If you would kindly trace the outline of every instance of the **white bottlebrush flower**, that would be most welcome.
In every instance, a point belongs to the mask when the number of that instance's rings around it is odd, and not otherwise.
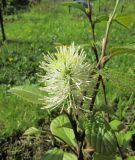
[[[42,68],[46,73],[47,74],[41,76],[41,82],[43,82],[45,86],[40,89],[47,91],[49,95],[49,96],[44,98],[44,108],[48,108],[52,109],[57,107],[60,106],[67,106],[67,109],[74,108],[74,110],[77,106],[76,101],[76,99],[80,98],[84,98],[83,96],[83,92],[87,87],[87,90],[90,83],[90,74],[89,74],[92,68],[91,68],[90,64],[86,62],[86,56],[83,49],[82,50],[79,46],[75,46],[74,43],[70,46],[61,46],[56,48],[57,52],[53,54],[44,55],[44,59],[41,63],[40,68]]]

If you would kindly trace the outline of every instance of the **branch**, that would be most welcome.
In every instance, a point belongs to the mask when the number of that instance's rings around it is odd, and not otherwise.
[[[51,135],[53,136],[61,141],[66,144],[67,144],[64,140],[59,137],[55,135]],[[73,153],[77,156],[77,154],[73,148],[69,145],[68,146]],[[55,145],[58,147],[59,147],[57,144]]]
[[[106,88],[105,84],[103,80],[103,78],[101,79],[103,91],[105,103],[107,105],[108,104],[107,101],[106,92]]]
[[[91,27],[92,33],[93,43],[94,41],[92,48],[94,52],[96,58],[97,64],[99,60],[98,55],[97,48],[95,44],[96,43],[95,30],[95,24],[92,19],[92,7],[90,3],[91,3],[89,0],[88,4],[89,12],[90,13],[86,14],[89,20]]]
[[[78,150],[78,160],[84,160],[82,148],[83,148],[83,145],[85,137],[85,131],[83,131],[80,138],[80,142]]]
[[[100,85],[100,80],[101,82],[102,77],[103,76],[99,75],[96,85],[94,89],[93,96],[92,94],[92,99],[90,103],[90,111],[92,111],[94,106],[95,101],[97,96]]]
[[[110,30],[112,23],[114,17],[119,3],[120,1],[121,0],[116,0],[116,2],[112,15],[110,15],[107,25],[106,30],[105,37],[103,38],[102,45],[102,50],[100,59],[98,63],[97,68],[100,68],[98,67],[102,65],[101,62],[104,57],[106,54],[106,50],[108,42],[108,41]]]
[[[100,60],[98,61],[97,68],[100,69],[102,68],[100,67],[104,67],[101,64],[101,63],[104,58],[106,54],[106,50],[108,42],[109,35],[112,22],[116,12],[118,5],[120,0],[116,0],[116,3],[112,14],[109,18],[107,25],[105,36],[103,40],[102,48],[101,57],[100,55]],[[105,88],[105,84],[104,86],[103,80],[101,75],[99,75],[96,85],[94,89],[94,94],[93,92],[92,100],[90,104],[90,111],[94,110],[93,109],[97,94],[98,94],[98,91],[100,86],[100,82],[102,82],[102,84],[104,95],[105,101],[107,105],[106,93]],[[91,24],[92,29],[92,33],[94,42],[95,45],[95,39],[94,28],[94,24],[92,20],[92,10],[89,15],[88,13],[88,17]],[[95,54],[98,58],[97,52],[96,54],[97,49],[95,48],[97,47],[93,47],[96,49],[95,52]]]
[[[107,98],[106,93],[106,86],[104,82],[103,77],[102,77],[101,81],[103,90],[104,98],[106,106],[108,106]],[[107,115],[107,119],[109,123],[111,120],[110,114],[108,112]]]
[[[3,20],[3,15],[1,7],[0,10],[0,21],[1,29],[3,40],[4,42],[6,39],[6,35],[5,34]]]

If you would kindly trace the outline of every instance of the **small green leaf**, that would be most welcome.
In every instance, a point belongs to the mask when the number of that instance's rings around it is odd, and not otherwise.
[[[135,134],[135,130],[131,130],[133,131],[128,131],[129,134],[134,135]]]
[[[63,150],[55,148],[55,149],[50,150],[45,153],[47,154],[45,154],[43,159],[46,160],[63,160]]]
[[[50,126],[50,127],[52,134],[59,138],[69,145],[75,147],[77,144],[75,138],[74,131],[73,133],[72,125],[71,125],[69,120],[67,116],[66,115],[63,115],[56,117],[52,122]],[[67,126],[68,123],[68,128]]]
[[[134,20],[134,16],[132,15],[127,15],[123,16],[116,16],[114,19],[117,23],[127,28],[128,28],[133,24]]]
[[[64,2],[63,5],[66,6],[73,7],[79,9],[85,13],[86,13],[85,7],[84,7],[80,4],[76,2]]]
[[[128,157],[128,159],[126,160],[135,160],[135,156],[132,156]]]
[[[116,157],[116,159],[114,160],[122,160],[122,158],[120,157]]]
[[[130,141],[132,137],[132,135],[130,131],[126,133],[121,132],[117,133],[116,134],[117,139],[120,146],[121,147],[126,149],[129,145]]]
[[[13,94],[23,99],[28,101],[29,102],[36,104],[42,104],[43,102],[44,95],[45,96],[47,96],[47,93],[40,90],[38,86],[32,85],[31,86],[27,85],[25,86],[17,86],[10,89],[9,91]]]
[[[72,128],[71,123],[69,122],[66,123],[61,126],[58,127],[60,128],[64,128],[62,127],[67,128],[73,129]]]
[[[109,57],[111,58],[118,55],[126,54],[130,54],[135,55],[135,46],[125,46],[123,47],[114,47],[109,50],[110,56]]]
[[[24,132],[25,137],[26,136],[35,136],[40,134],[42,132],[40,130],[34,127],[32,127],[28,129]]]
[[[132,25],[134,21],[134,16],[132,15],[126,15],[124,16],[117,16],[112,20],[115,22],[123,26],[124,27],[129,28],[131,25],[132,27]],[[105,21],[105,22],[108,21],[109,17],[108,15],[102,15],[97,17],[96,16],[94,23],[99,23]]]
[[[91,118],[88,124],[85,125],[85,130],[86,138],[89,143],[93,149],[94,149],[96,153],[105,154],[111,154],[109,155],[114,154],[115,154],[117,147],[116,139],[111,129],[111,128],[107,122],[102,117],[98,116]]]
[[[102,15],[97,17],[96,17],[94,22],[95,24],[98,23],[105,21],[108,21],[109,17],[108,15]]]
[[[74,154],[66,152],[64,152],[63,160],[77,160],[77,158]]]
[[[77,160],[77,158],[74,154],[66,152],[65,152],[61,149],[54,148],[54,149],[47,151],[45,155],[44,156],[43,160]]]
[[[121,121],[118,120],[114,120],[110,122],[110,124],[111,128],[115,131],[121,131],[119,130],[123,129],[124,126],[123,125]]]
[[[115,155],[106,154],[102,154],[94,153],[93,158],[93,160],[115,160]]]

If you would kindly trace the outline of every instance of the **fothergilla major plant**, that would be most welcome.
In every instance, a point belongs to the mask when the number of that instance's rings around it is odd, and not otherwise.
[[[128,15],[127,16],[117,15],[117,9],[120,3],[120,0],[116,0],[112,13],[108,15],[100,15],[95,18],[94,9],[94,0],[89,0],[85,3],[88,5],[83,5],[79,2],[76,1],[72,2],[64,2],[62,5],[81,10],[87,18],[91,27],[92,41],[90,44],[79,46],[73,43],[70,46],[62,45],[56,48],[56,52],[44,55],[43,59],[39,66],[43,72],[39,76],[39,80],[40,86],[22,86],[11,88],[11,92],[31,102],[35,101],[39,104],[41,104],[43,109],[47,110],[48,112],[55,111],[60,115],[51,121],[50,128],[53,136],[60,142],[58,146],[46,152],[43,158],[45,160],[115,160],[134,159],[134,156],[128,157],[127,151],[132,137],[135,133],[134,127],[125,131],[124,125],[121,118],[119,118],[119,112],[109,106],[107,97],[106,82],[111,78],[110,74],[114,74],[118,72],[111,72],[106,64],[115,56],[126,54],[135,54],[135,47],[127,44],[123,46],[115,46],[111,47],[108,45],[112,24],[117,23],[122,26],[127,27],[133,23],[133,17]],[[104,21],[108,24],[106,24],[105,34],[100,45],[97,46],[95,29],[97,24]],[[86,58],[86,54],[82,46],[86,46],[91,48],[91,54],[95,54],[95,61],[92,65]],[[104,107],[98,107],[96,102],[100,88],[102,88],[104,100]],[[117,115],[116,119],[113,118]],[[36,93],[36,96],[32,93]]]

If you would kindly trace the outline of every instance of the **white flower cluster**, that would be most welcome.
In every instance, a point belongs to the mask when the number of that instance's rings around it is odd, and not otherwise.
[[[40,68],[42,68],[46,73],[47,74],[41,76],[41,82],[43,82],[45,86],[40,89],[47,91],[49,95],[48,97],[44,97],[44,108],[48,108],[53,109],[59,106],[63,107],[66,106],[68,110],[71,108],[77,108],[75,100],[79,97],[84,98],[83,95],[83,91],[87,88],[89,87],[90,81],[90,72],[91,68],[90,64],[86,62],[86,56],[83,49],[82,50],[79,46],[75,46],[73,42],[70,46],[61,46],[57,48],[57,53],[53,54],[44,55],[44,59],[41,63]]]

